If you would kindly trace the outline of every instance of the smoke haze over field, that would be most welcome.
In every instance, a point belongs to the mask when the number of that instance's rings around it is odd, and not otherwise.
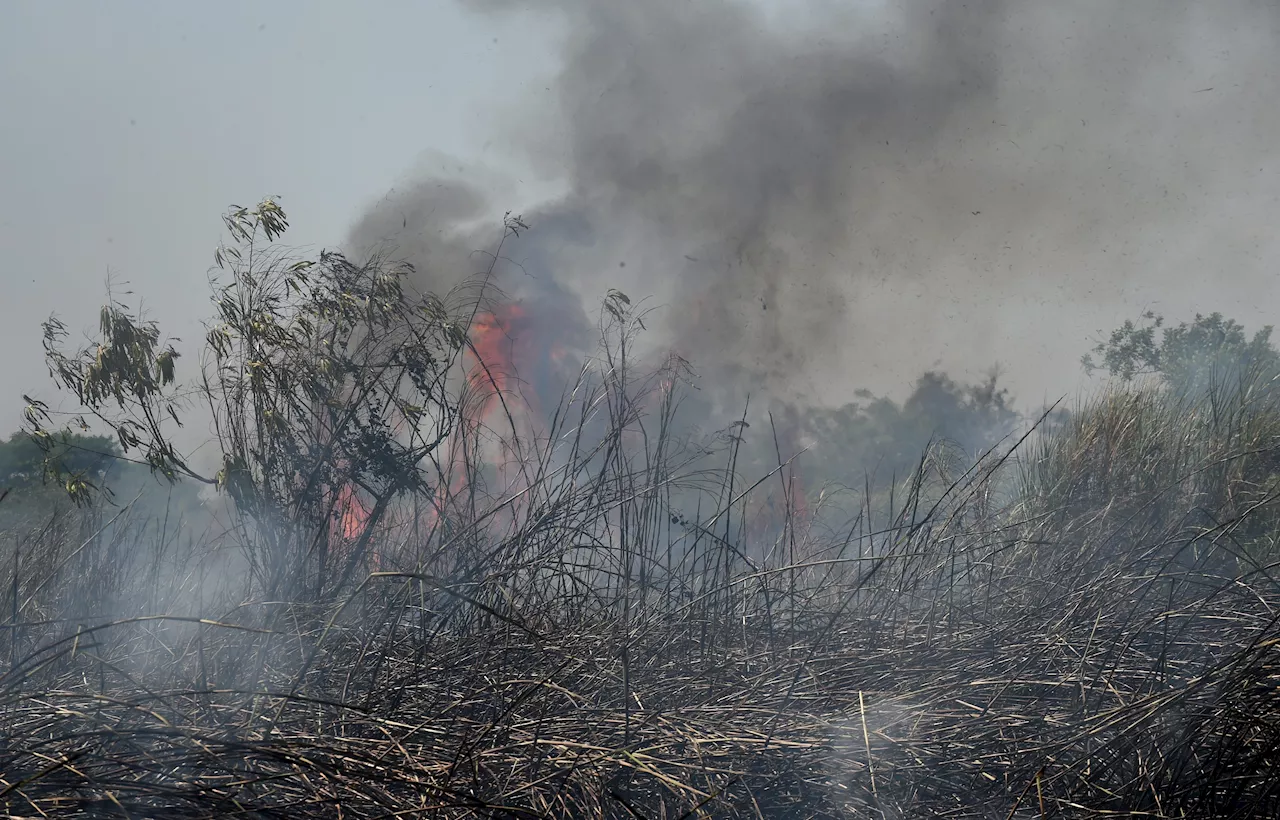
[[[508,246],[498,283],[512,293],[563,306],[545,333],[587,326],[607,288],[617,287],[658,307],[650,339],[686,354],[705,376],[786,398],[843,403],[858,386],[898,393],[929,366],[969,376],[999,361],[1024,402],[1056,397],[1078,381],[1078,358],[1095,334],[1150,306],[1174,316],[1218,308],[1252,325],[1269,321],[1280,171],[1272,136],[1280,131],[1277,6],[1261,2],[921,2],[807,5],[796,14],[734,2],[488,2],[468,6],[484,14],[553,13],[562,24],[563,65],[548,105],[544,97],[510,111],[500,140],[545,178],[563,180],[563,194],[524,214],[533,230]],[[511,200],[471,185],[466,176],[420,179],[373,206],[352,231],[353,246],[384,246],[418,264],[427,287],[442,288],[480,265],[467,252],[492,246],[496,221]],[[565,292],[585,311],[577,323],[564,320]]]
[[[1045,817],[1049,816],[1280,817],[1280,583],[1280,355],[1269,328],[1280,302],[1280,0],[536,0],[30,3],[0,1],[0,348],[0,417],[0,736],[0,816],[162,816],[429,817]],[[618,289],[648,312],[628,365],[573,382]],[[1098,355],[1109,372],[1150,374],[1150,382],[1087,386],[1080,358],[1097,338],[1151,309],[1170,319],[1163,340],[1127,324]],[[444,295],[493,263],[498,296],[466,302],[471,346],[423,291]],[[413,262],[413,288],[388,287],[385,270],[321,254],[335,246],[356,262]],[[692,363],[699,391],[662,369],[670,350]],[[99,305],[109,298],[157,324],[137,323]],[[1030,414],[1067,393],[1070,412]],[[1032,417],[1044,421],[1036,436],[1009,436]],[[624,346],[608,333],[608,366]]]
[[[1252,329],[1275,320],[1279,169],[1273,135],[1280,132],[1276,3],[1256,1],[1066,0],[967,3],[911,0],[597,3],[535,2],[390,3],[379,10],[318,0],[310,3],[82,7],[17,3],[0,6],[0,183],[0,246],[6,250],[6,299],[0,302],[0,342],[14,352],[0,366],[14,396],[48,390],[38,322],[56,310],[75,331],[93,326],[108,273],[132,287],[167,331],[182,338],[189,368],[209,309],[206,273],[225,206],[279,194],[294,223],[288,240],[313,250],[346,239],[392,246],[446,281],[479,266],[471,251],[492,247],[502,212],[522,209],[534,230],[512,246],[503,284],[559,307],[559,328],[575,308],[588,328],[608,286],[652,300],[651,340],[682,344],[706,375],[725,363],[770,373],[775,390],[840,403],[858,386],[901,395],[925,367],[973,380],[998,360],[1023,405],[1057,397],[1082,383],[1078,360],[1092,337],[1151,307],[1176,320],[1218,309]],[[19,424],[22,404],[16,397],[6,407],[8,430]]]

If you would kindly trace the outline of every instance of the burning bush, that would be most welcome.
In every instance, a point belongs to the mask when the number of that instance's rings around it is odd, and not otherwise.
[[[1142,389],[1110,391],[1051,429],[1032,426],[942,469],[923,459],[895,485],[832,497],[802,491],[787,417],[761,431],[740,418],[713,435],[689,435],[679,426],[689,367],[676,358],[649,367],[631,353],[642,322],[626,297],[613,293],[604,311],[602,345],[552,409],[524,418],[502,339],[517,332],[515,311],[407,297],[381,269],[332,257],[255,269],[241,250],[220,298],[207,391],[228,467],[215,482],[247,516],[230,534],[264,557],[244,584],[220,590],[209,545],[165,553],[165,571],[123,575],[109,600],[82,582],[76,610],[56,589],[116,562],[127,542],[68,535],[13,556],[0,638],[0,798],[11,815],[423,817],[1068,817],[1123,813],[1159,817],[1253,817],[1280,813],[1280,599],[1267,546],[1277,505],[1268,458],[1276,407],[1247,391],[1189,407],[1183,395]],[[163,420],[179,410],[152,326],[113,306],[103,354],[49,352],[59,379],[165,476],[199,476],[169,442]],[[1004,401],[943,384],[928,392],[1000,420]],[[269,207],[231,217],[242,240],[284,221]],[[337,562],[311,548],[327,539],[357,541]],[[380,568],[356,571],[362,552],[377,550]]]

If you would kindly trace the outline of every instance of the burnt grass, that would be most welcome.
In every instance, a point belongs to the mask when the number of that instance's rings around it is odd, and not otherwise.
[[[5,534],[0,651],[0,805],[13,817],[597,817],[644,818],[741,817],[1280,817],[1280,599],[1272,534],[1278,531],[1269,408],[1220,420],[1133,396],[1110,396],[1077,413],[1065,428],[1006,443],[966,471],[923,459],[917,474],[889,491],[830,494],[760,524],[755,500],[789,481],[802,462],[777,466],[758,486],[715,466],[717,454],[685,460],[665,436],[628,436],[638,420],[609,424],[599,443],[546,451],[525,492],[449,506],[429,533],[388,524],[366,575],[317,595],[268,600],[237,588],[208,541],[172,539],[147,523],[105,525],[115,511],[76,511]]]

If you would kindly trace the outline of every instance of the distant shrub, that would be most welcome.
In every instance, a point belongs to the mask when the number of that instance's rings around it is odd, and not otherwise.
[[[1240,324],[1217,313],[1206,315],[1197,314],[1192,322],[1166,328],[1163,317],[1149,311],[1142,315],[1140,322],[1127,321],[1082,359],[1086,372],[1102,370],[1126,382],[1145,375],[1156,376],[1167,387],[1182,394],[1201,394],[1215,386],[1234,385],[1247,381],[1256,389],[1271,389],[1280,372],[1280,355],[1271,341],[1272,326],[1266,326],[1249,338]]]

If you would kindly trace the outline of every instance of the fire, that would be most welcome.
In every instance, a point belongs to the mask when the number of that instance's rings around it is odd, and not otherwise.
[[[522,395],[514,402],[517,360],[528,361],[528,356],[519,355],[529,343],[526,310],[519,304],[505,304],[477,314],[472,321],[470,329],[470,347],[464,353],[465,380],[469,395],[463,405],[461,423],[447,443],[446,480],[437,488],[433,506],[425,515],[427,526],[435,526],[446,507],[467,496],[470,470],[485,440],[492,447],[494,436],[482,436],[480,431],[503,404],[514,422],[526,421],[535,408],[529,396]],[[502,476],[510,437],[518,432],[504,429],[504,418],[495,423],[497,446],[502,452],[492,461]]]
[[[525,328],[526,312],[521,305],[509,304],[476,315],[470,327],[471,348],[464,354],[465,378],[471,395],[464,410],[464,424],[452,440],[448,472],[452,477],[437,490],[434,509],[426,514],[429,524],[433,523],[451,498],[463,495],[467,489],[466,448],[475,446],[475,433],[498,408],[500,397],[513,393],[516,368],[514,358],[516,332]],[[372,511],[349,482],[337,490],[330,536],[340,553],[347,553],[364,534]],[[376,567],[381,563],[376,547],[371,546],[370,557]],[[508,407],[514,412],[517,408],[509,402]],[[563,356],[563,349],[551,353]]]
[[[363,533],[369,517],[369,510],[356,494],[350,485],[345,485],[339,493],[336,503],[337,517],[336,532],[343,540],[354,543]]]
[[[498,405],[500,397],[511,394],[516,371],[515,350],[518,342],[528,344],[529,339],[519,339],[519,332],[526,329],[526,310],[518,304],[508,304],[476,315],[470,328],[471,348],[463,359],[470,365],[466,377],[469,386],[479,398],[479,402],[470,408],[470,420],[478,424],[483,423]]]
[[[539,420],[536,393],[518,390],[517,378],[522,368],[535,384],[545,386],[570,353],[560,341],[537,332],[526,307],[512,302],[476,314],[469,331],[470,344],[462,356],[463,378],[467,393],[460,424],[445,445],[443,475],[430,506],[413,514],[414,526],[425,524],[429,533],[451,510],[465,512],[473,471],[482,463],[496,472],[500,494],[518,496],[520,471],[511,467],[521,455],[516,442],[536,431]],[[774,542],[780,537],[791,540],[808,529],[814,515],[807,502],[803,477],[789,464],[780,477],[754,493],[747,506],[747,535],[754,543]],[[351,484],[337,491],[331,542],[348,552],[369,527],[370,508]],[[784,412],[778,420],[776,436],[784,459],[800,451],[798,420]],[[657,389],[646,400],[662,402],[678,387],[680,358],[673,353],[672,365],[657,381]],[[491,523],[518,519],[519,500],[506,505],[505,515],[492,518]],[[376,546],[371,544],[370,559],[376,567],[382,563]],[[515,423],[518,429],[510,429],[508,421]]]

